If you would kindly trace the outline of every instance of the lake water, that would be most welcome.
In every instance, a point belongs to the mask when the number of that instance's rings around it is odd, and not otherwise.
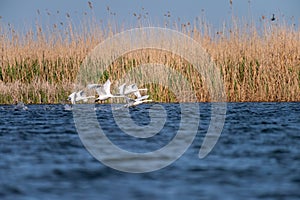
[[[135,174],[122,172],[105,166],[91,155],[83,145],[76,130],[72,111],[65,110],[64,105],[28,105],[28,110],[16,109],[9,105],[0,107],[0,199],[170,199],[300,199],[300,103],[228,103],[225,123],[221,136],[212,151],[204,159],[199,159],[198,153],[210,121],[211,104],[205,103],[200,103],[200,125],[195,139],[186,152],[176,161],[167,167],[153,172]],[[179,126],[180,119],[179,115],[180,111],[179,104],[159,104],[165,108],[167,116],[166,124],[158,135],[145,141],[134,139],[128,135],[124,136],[113,120],[110,105],[97,105],[97,117],[106,131],[109,138],[117,145],[130,151],[143,152],[152,151],[162,147],[173,138]],[[137,125],[146,125],[150,122],[148,109],[154,104],[146,104],[130,110],[130,114]],[[126,160],[121,161],[126,164]]]

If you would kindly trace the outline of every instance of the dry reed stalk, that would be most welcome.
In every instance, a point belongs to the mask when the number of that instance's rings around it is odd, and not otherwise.
[[[210,55],[220,69],[225,84],[225,88],[228,101],[300,101],[300,31],[294,27],[283,24],[274,24],[264,21],[262,25],[263,29],[259,29],[255,24],[242,26],[240,21],[236,20],[229,26],[225,24],[220,32],[212,33],[212,29],[207,23],[200,20],[193,25],[175,23],[173,27],[198,41]],[[1,60],[0,81],[0,103],[14,103],[14,101],[23,101],[27,103],[58,103],[66,98],[71,91],[79,69],[83,60],[96,45],[107,37],[123,30],[113,22],[104,28],[93,18],[82,23],[80,28],[74,27],[71,22],[58,29],[59,25],[43,28],[39,25],[24,34],[16,32],[12,26],[7,27],[3,25],[0,26],[0,36],[1,47],[0,56]],[[108,77],[112,80],[118,80],[125,76],[127,72],[142,64],[153,63],[158,63],[168,66],[182,74],[189,82],[199,101],[203,102],[210,101],[210,96],[205,81],[195,70],[191,65],[177,55],[159,50],[141,50],[130,52],[117,60],[109,66],[106,76],[103,76],[99,82],[104,81]],[[173,102],[178,100],[162,83],[144,85],[148,88],[152,99],[164,102]],[[142,82],[143,76],[136,75],[132,78],[137,82]],[[178,82],[170,79],[170,84],[177,88]],[[155,71],[155,75],[159,76],[161,72]],[[113,87],[118,86],[113,81]],[[184,101],[190,101],[187,97]],[[137,27],[143,25],[139,23]]]

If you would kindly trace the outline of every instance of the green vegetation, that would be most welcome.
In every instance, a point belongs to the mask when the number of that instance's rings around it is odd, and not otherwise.
[[[225,88],[228,101],[300,101],[300,30],[291,25],[281,24],[263,19],[260,25],[237,25],[242,23],[237,20],[233,20],[232,24],[215,33],[208,24],[200,20],[196,20],[193,26],[191,23],[181,24],[175,21],[173,27],[169,27],[190,36],[201,44],[206,51],[210,54],[220,70],[225,84]],[[105,28],[92,19],[78,29],[71,23],[59,26],[55,25],[43,29],[39,24],[25,33],[19,33],[11,26],[0,24],[0,42],[1,46],[0,57],[0,104],[10,104],[20,100],[26,103],[57,103],[67,99],[68,94],[72,92],[78,71],[83,60],[94,47],[109,36],[113,35],[113,29],[117,32],[121,32],[114,23]],[[118,86],[114,81],[119,79],[132,69],[146,63],[160,63],[171,67],[184,76],[188,81],[194,90],[199,101],[203,102],[210,101],[209,93],[202,78],[195,71],[192,66],[181,58],[164,51],[157,51],[152,49],[130,52],[112,63],[108,70],[99,76],[99,84],[110,77],[114,88]],[[177,102],[175,95],[164,86],[159,84],[147,84],[148,92],[153,100],[164,102]],[[134,78],[142,79],[142,76]],[[160,72],[155,72],[159,76]],[[153,24],[144,24],[148,26]],[[185,101],[189,101],[188,97]]]

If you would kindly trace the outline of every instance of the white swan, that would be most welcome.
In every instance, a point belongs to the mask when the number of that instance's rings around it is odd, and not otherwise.
[[[68,96],[68,100],[71,101],[72,104],[76,104],[77,101],[82,101],[87,102],[89,98],[95,98],[94,96],[90,96],[86,97],[85,92],[82,90],[78,92],[74,92]]]
[[[141,91],[147,91],[147,89],[139,89],[136,84],[132,84],[127,86],[126,85],[124,82],[119,88],[119,93],[120,97],[124,97],[126,100],[127,104],[124,105],[124,107],[131,107],[136,106],[140,104],[148,102],[152,102],[152,100],[145,100],[149,98],[149,95],[146,95],[142,96],[140,92]],[[137,97],[136,99],[130,98],[126,95],[132,94],[130,93],[135,93],[133,94]]]
[[[111,83],[109,79],[102,85],[98,84],[89,84],[87,87],[90,89],[95,89],[98,94],[98,98],[95,99],[95,102],[102,101],[106,100],[110,98],[120,97],[122,96],[116,96],[111,94],[110,89]]]
[[[149,95],[146,95],[142,96],[140,92],[142,90],[148,90],[146,89],[138,89],[138,88],[135,84],[134,88],[137,90],[134,92],[134,95],[138,98],[133,100],[137,100],[135,101],[140,102],[144,100],[149,98]],[[148,100],[144,102],[150,101]]]
[[[139,89],[136,84],[133,84],[126,86],[125,82],[124,85],[123,83],[120,87],[119,85],[119,95],[122,96],[126,96],[132,93],[135,93],[136,92],[138,96],[140,90],[141,91],[147,91],[147,89]]]
[[[154,100],[148,100],[149,96],[149,95],[140,96],[142,95],[140,94],[139,90],[138,90],[134,92],[134,95],[138,98],[134,99],[127,97],[125,97],[125,98],[127,102],[127,104],[123,107],[133,107],[147,102],[151,102]]]
[[[134,107],[141,104],[148,102],[153,102],[153,100],[150,100],[146,99],[150,96],[148,95],[146,95],[139,98],[135,99],[134,99],[126,97],[125,98],[127,102],[128,103],[124,105],[125,108]]]
[[[18,102],[16,106],[15,105],[14,110],[26,110],[24,111],[28,110],[28,108],[23,102]]]

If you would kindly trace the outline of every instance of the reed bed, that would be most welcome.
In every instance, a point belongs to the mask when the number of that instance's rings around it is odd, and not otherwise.
[[[209,53],[219,69],[224,82],[227,101],[233,102],[256,101],[300,101],[300,31],[295,26],[277,22],[273,22],[263,19],[259,25],[243,23],[240,19],[233,19],[231,24],[226,24],[217,31],[202,20],[197,20],[193,23],[174,22],[171,28],[188,35],[200,43],[205,50]],[[1,46],[0,57],[0,104],[10,104],[20,101],[27,103],[60,103],[66,100],[68,95],[73,91],[78,72],[85,57],[101,42],[113,34],[125,30],[112,23],[105,26],[93,18],[90,20],[85,18],[79,27],[73,24],[72,20],[64,24],[57,24],[47,27],[37,24],[24,32],[17,32],[12,25],[0,25],[0,42]],[[152,63],[159,63],[168,66],[180,73],[190,84],[199,102],[211,101],[209,91],[204,80],[195,70],[192,65],[177,55],[159,50],[144,50],[129,52],[113,62],[97,82],[102,83],[109,77],[113,83],[112,87],[117,87],[120,79],[125,76],[127,72],[143,64]],[[148,88],[151,99],[161,102],[175,102],[179,101],[175,94],[162,83],[140,85]],[[155,24],[144,24],[139,22],[130,28],[145,26],[155,26]],[[137,82],[143,82],[143,76],[136,75],[133,79]],[[160,71],[153,71],[155,75],[160,76]],[[188,97],[180,101],[191,101]]]

